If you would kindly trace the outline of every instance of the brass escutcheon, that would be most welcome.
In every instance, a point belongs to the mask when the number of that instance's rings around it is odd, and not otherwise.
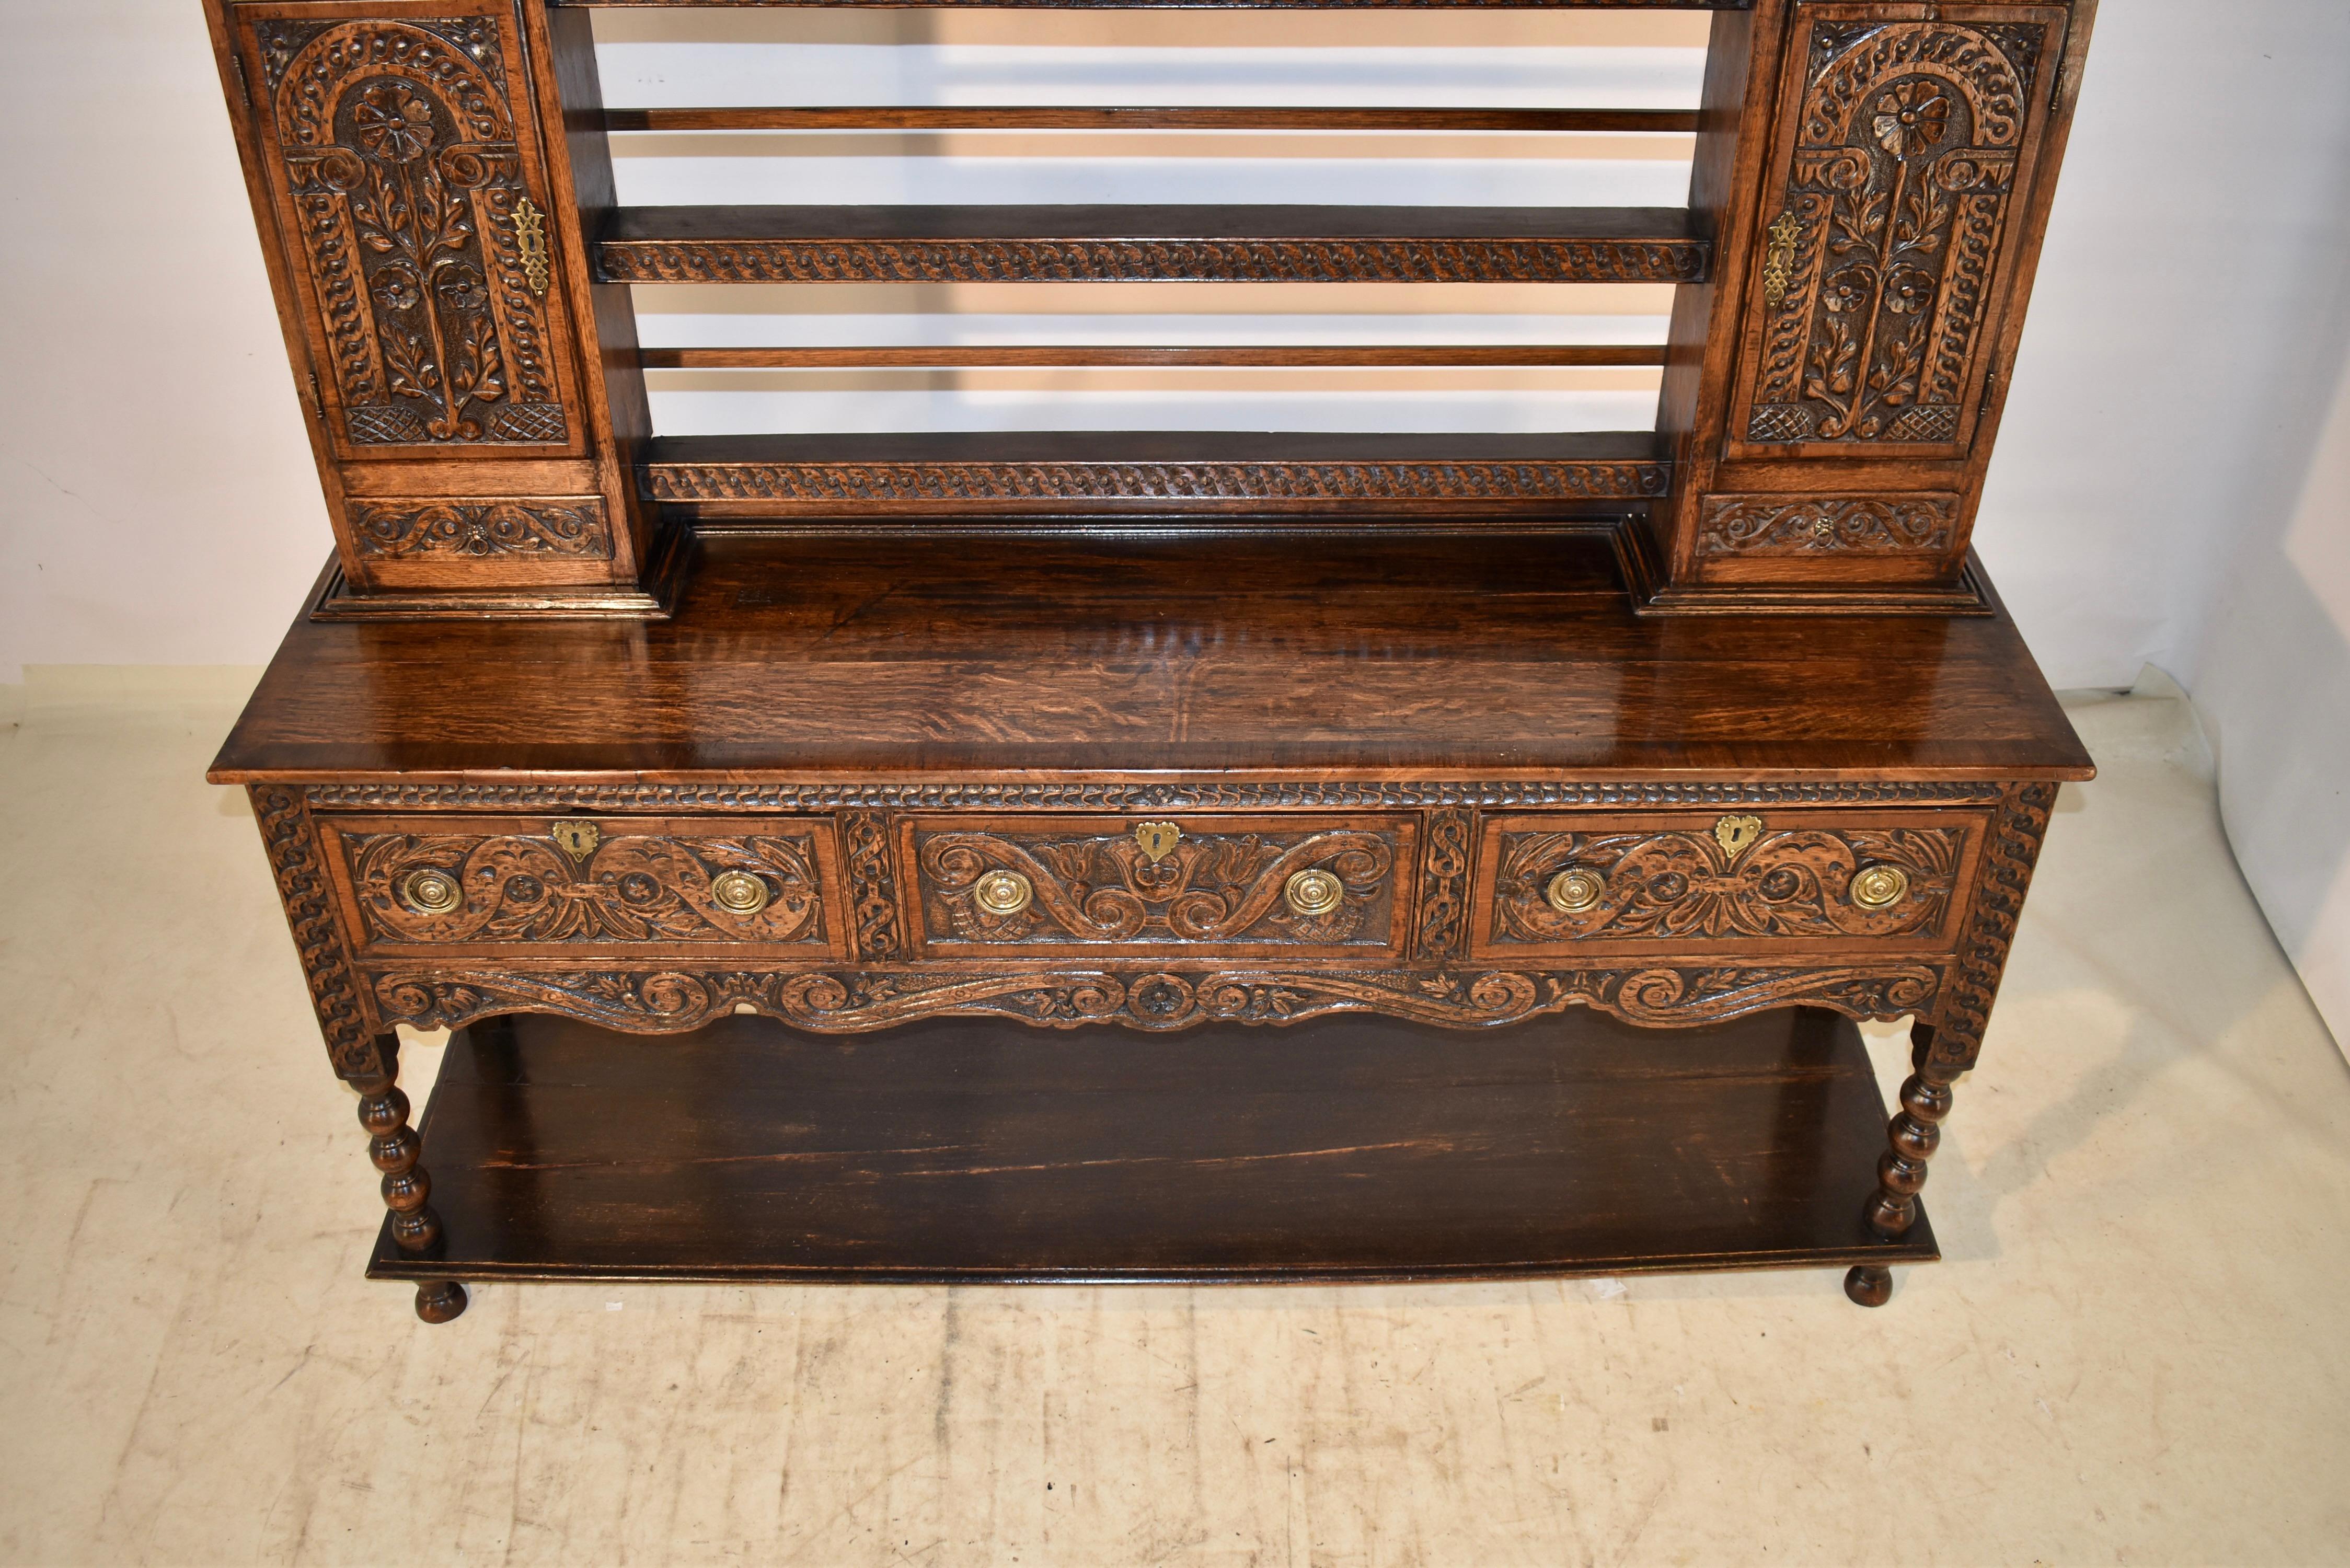
[[[1598,904],[1605,892],[1605,879],[1588,869],[1577,867],[1561,871],[1550,880],[1545,889],[1545,898],[1552,907],[1562,913],[1577,914],[1588,911]]]
[[[1344,900],[1344,888],[1339,878],[1326,871],[1316,868],[1298,871],[1290,877],[1284,886],[1284,899],[1297,915],[1309,918],[1321,916],[1337,909]]]
[[[1763,831],[1764,824],[1761,817],[1750,815],[1723,815],[1714,826],[1713,835],[1726,854],[1733,858],[1758,838]]]
[[[543,215],[526,195],[520,198],[514,210],[512,219],[517,250],[526,280],[535,296],[544,296],[549,285],[551,274]]]
[[[1898,904],[1908,895],[1909,880],[1906,872],[1896,867],[1879,864],[1866,867],[1856,874],[1850,884],[1850,895],[1854,903],[1862,909],[1881,909]]]
[[[600,841],[600,830],[595,822],[580,820],[564,820],[551,823],[550,833],[556,844],[576,861],[584,861],[596,848]]]
[[[1166,822],[1143,822],[1137,826],[1134,835],[1137,844],[1149,861],[1155,865],[1171,853],[1181,838],[1181,830],[1177,824]]]
[[[973,897],[980,909],[990,915],[1006,917],[1018,914],[1028,908],[1033,898],[1033,887],[1027,877],[1014,871],[997,869],[982,876],[974,886]]]
[[[741,871],[728,870],[713,877],[711,884],[712,897],[719,906],[732,913],[745,916],[756,914],[766,907],[770,898],[769,889],[762,878]]]
[[[410,873],[400,883],[402,898],[414,909],[428,915],[441,915],[455,910],[463,901],[462,890],[455,877],[440,869],[425,868]]]

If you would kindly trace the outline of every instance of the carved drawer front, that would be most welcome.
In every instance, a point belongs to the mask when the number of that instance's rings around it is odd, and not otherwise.
[[[1972,443],[2065,42],[2065,7],[2050,5],[1849,5],[1804,0],[1794,7],[1749,304],[1730,428],[1731,455],[1964,457]]]
[[[729,816],[713,818],[327,817],[319,819],[326,855],[353,947],[363,956],[384,957],[423,951],[574,952],[735,950],[783,950],[821,959],[842,953],[843,914],[831,825],[827,819]]]
[[[255,148],[307,350],[309,400],[337,456],[346,459],[493,451],[511,456],[583,452],[584,433],[567,411],[572,376],[557,260],[550,253],[552,200],[536,119],[520,16],[512,0],[278,0],[232,5],[226,15]]]
[[[915,817],[898,824],[913,930],[931,956],[1059,953],[1364,958],[1400,955],[1406,944],[1419,829],[1413,814],[1382,815],[1184,815],[1146,820],[1118,816]]]
[[[1479,954],[1720,954],[1943,952],[1954,950],[1988,823],[1984,813],[1959,811],[1761,811],[1724,813],[1555,814],[1488,817],[1483,826],[1472,943]]]

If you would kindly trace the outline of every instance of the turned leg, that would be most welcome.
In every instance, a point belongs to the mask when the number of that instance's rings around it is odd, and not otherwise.
[[[392,1239],[404,1252],[423,1253],[440,1238],[440,1221],[428,1204],[431,1185],[428,1172],[420,1165],[421,1140],[408,1122],[411,1103],[388,1075],[358,1081],[359,1124],[370,1134],[369,1157],[382,1173],[381,1193],[390,1212]],[[415,1311],[427,1323],[446,1323],[462,1314],[469,1300],[463,1285],[452,1280],[421,1282],[416,1291]]]
[[[1889,1120],[1887,1130],[1888,1149],[1878,1161],[1878,1187],[1867,1211],[1867,1224],[1877,1235],[1887,1241],[1898,1240],[1914,1225],[1918,1212],[1918,1198],[1929,1173],[1929,1163],[1939,1142],[1941,1123],[1952,1107],[1950,1083],[1958,1069],[1934,1057],[1932,1029],[1920,1024],[1913,1032],[1913,1071],[1900,1090],[1901,1109]],[[1844,1282],[1846,1295],[1856,1303],[1874,1308],[1889,1301],[1892,1282],[1889,1268],[1860,1264],[1850,1269]]]

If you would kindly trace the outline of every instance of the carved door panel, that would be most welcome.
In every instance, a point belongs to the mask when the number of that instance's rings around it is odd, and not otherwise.
[[[343,460],[460,455],[546,456],[584,452],[558,270],[550,253],[550,192],[514,0],[280,0],[224,8],[254,142],[297,319],[288,327],[307,350],[309,400],[334,453]]]
[[[1764,205],[1728,439],[1731,457],[1965,458],[1973,441],[2064,47],[2065,8],[2056,5],[1852,5],[1798,0],[1790,31],[1779,119],[1762,197]]]

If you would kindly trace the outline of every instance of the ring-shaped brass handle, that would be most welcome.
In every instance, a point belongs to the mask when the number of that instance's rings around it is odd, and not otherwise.
[[[973,898],[980,909],[990,915],[1006,917],[1018,914],[1028,908],[1034,897],[1033,886],[1027,877],[1014,871],[996,868],[982,876],[974,886]]]
[[[1898,867],[1879,864],[1866,867],[1856,874],[1850,884],[1850,896],[1856,906],[1867,909],[1883,909],[1901,902],[1909,893],[1909,880],[1907,873]]]
[[[721,873],[712,878],[711,885],[712,898],[719,906],[733,914],[743,916],[755,915],[767,906],[771,896],[765,882],[756,876],[737,870],[730,870]]]
[[[436,868],[424,868],[411,873],[401,880],[400,892],[405,901],[417,910],[427,915],[442,915],[456,909],[463,901],[462,889],[456,878],[446,872]]]
[[[1313,868],[1293,873],[1284,885],[1284,898],[1290,908],[1300,916],[1311,918],[1326,914],[1339,908],[1344,898],[1344,886],[1338,877],[1327,871]]]
[[[1575,867],[1560,872],[1550,880],[1545,889],[1546,901],[1555,909],[1565,914],[1578,914],[1589,911],[1599,903],[1605,892],[1605,881],[1597,873]]]

